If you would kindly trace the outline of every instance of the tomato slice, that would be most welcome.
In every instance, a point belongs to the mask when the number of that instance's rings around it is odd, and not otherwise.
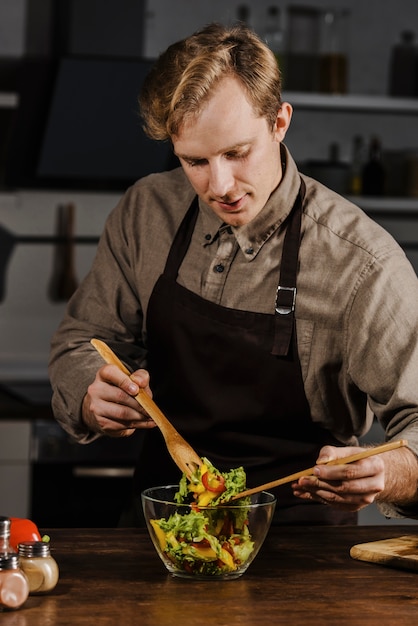
[[[216,493],[221,493],[226,490],[224,477],[222,475],[218,475],[210,474],[209,472],[205,472],[201,477],[203,485],[208,491]]]

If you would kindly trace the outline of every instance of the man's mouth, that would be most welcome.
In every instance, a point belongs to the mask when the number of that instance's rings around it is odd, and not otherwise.
[[[246,198],[246,194],[235,200],[216,200],[219,207],[223,210],[227,212],[231,212],[240,210],[243,206]]]

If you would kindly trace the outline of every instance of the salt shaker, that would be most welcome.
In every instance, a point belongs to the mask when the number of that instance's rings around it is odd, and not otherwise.
[[[18,544],[18,553],[20,560],[20,567],[27,576],[29,583],[29,594],[45,594],[52,590],[57,584],[59,577],[59,569],[56,561],[51,555],[49,542],[39,541],[29,541]]]
[[[11,547],[9,542],[10,538],[11,521],[9,517],[0,516],[0,555],[11,553],[15,553],[15,550]]]
[[[27,599],[29,594],[29,583],[27,577],[19,566],[19,558],[17,553],[0,554],[0,610],[11,609],[17,609],[22,606]]]

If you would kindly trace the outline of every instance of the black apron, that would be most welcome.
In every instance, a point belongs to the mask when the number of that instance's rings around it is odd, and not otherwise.
[[[192,203],[174,239],[163,274],[159,278],[150,297],[146,324],[147,330],[148,368],[155,401],[179,431],[200,456],[205,456],[219,469],[225,471],[242,465],[246,469],[248,487],[252,487],[314,465],[320,448],[325,444],[339,444],[331,434],[313,423],[305,394],[297,348],[294,308],[304,186],[302,181],[301,189],[287,222],[277,294],[275,314],[256,313],[223,307],[206,300],[176,283],[178,271],[189,246],[199,210],[197,197]],[[144,443],[135,474],[134,485],[137,496],[145,487],[178,483],[180,473],[167,451],[161,433],[157,428],[145,432]],[[274,490],[278,498],[275,524],[333,524],[356,523],[356,517],[318,503],[306,502],[293,496],[288,484]]]

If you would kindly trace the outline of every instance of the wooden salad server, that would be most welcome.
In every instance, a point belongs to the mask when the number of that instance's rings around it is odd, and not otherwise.
[[[158,426],[163,436],[168,450],[174,461],[181,471],[190,477],[195,467],[202,465],[202,460],[194,450],[182,437],[144,389],[140,388],[139,392],[135,399],[143,407]],[[91,343],[106,362],[117,366],[129,377],[131,373],[106,343],[97,339],[91,339]]]

